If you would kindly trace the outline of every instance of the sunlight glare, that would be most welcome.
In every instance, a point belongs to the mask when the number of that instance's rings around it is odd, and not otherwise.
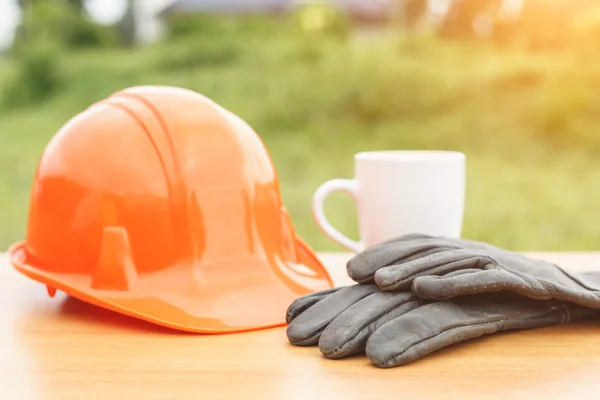
[[[85,9],[93,20],[98,23],[104,25],[112,25],[119,21],[123,16],[127,8],[127,0],[85,0]]]

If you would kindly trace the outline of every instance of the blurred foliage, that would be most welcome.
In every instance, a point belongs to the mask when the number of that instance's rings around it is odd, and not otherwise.
[[[91,47],[111,47],[117,44],[117,36],[113,28],[99,25],[89,20],[87,16],[81,12],[80,6],[75,2],[71,1],[39,0],[33,1],[29,0],[23,10],[21,23],[17,30],[16,37],[13,47],[14,51],[19,52],[31,45],[35,46],[38,41],[51,42],[72,49]]]
[[[214,39],[218,41],[222,40],[223,38],[240,40],[246,33],[251,33],[250,39],[254,39],[260,37],[267,37],[281,33],[281,21],[270,16],[251,16],[253,17],[239,16],[234,14],[230,15],[217,16],[197,14],[181,15],[177,14],[167,18],[167,41],[176,41],[180,39],[187,40],[195,39],[200,40],[205,40]]]
[[[330,5],[326,4],[314,3],[316,4],[304,4],[297,7],[292,11],[291,16],[292,22],[302,35],[308,37],[321,39],[325,38],[346,39],[350,33],[352,28],[351,20],[346,15]]]
[[[16,63],[7,86],[0,97],[0,105],[7,108],[29,105],[38,105],[55,94],[60,90],[64,78],[59,66],[62,55],[69,51],[91,48],[114,48],[117,44],[117,37],[114,28],[101,26],[90,21],[82,10],[81,1],[22,0],[23,10],[23,18],[17,30],[15,40],[10,53]]]
[[[174,70],[196,68],[203,66],[216,66],[233,62],[241,56],[243,46],[239,45],[238,41],[232,40],[222,40],[216,41],[212,40],[204,41],[199,41],[192,37],[164,49],[166,51],[160,55],[160,59],[157,64],[158,70],[172,71]]]
[[[284,17],[171,17],[167,38],[153,46],[128,48],[115,40],[88,41],[88,45],[76,45],[64,22],[68,18],[87,24],[82,12],[63,13],[55,1],[51,6],[41,0],[35,4],[36,20],[26,19],[24,33],[8,58],[0,61],[0,170],[3,174],[0,183],[0,245],[5,246],[24,235],[30,186],[37,160],[48,140],[69,118],[93,102],[127,86],[153,84],[182,86],[203,93],[247,120],[263,138],[276,164],[284,199],[299,234],[318,250],[340,249],[320,233],[312,219],[309,200],[319,184],[331,178],[352,176],[354,152],[379,149],[445,149],[465,151],[468,156],[468,186],[464,236],[519,250],[597,249],[600,190],[600,135],[596,134],[600,111],[600,5],[590,1],[572,0],[568,9],[559,1],[528,0],[519,19],[493,2],[463,0],[453,5],[449,18],[427,25],[417,0],[380,30],[366,29],[345,16],[323,8],[303,9]],[[342,195],[332,196],[325,208],[333,224],[355,238],[358,230],[354,203]],[[411,35],[398,34],[410,25]]]
[[[59,67],[58,58],[60,51],[58,47],[52,42],[39,40],[25,49],[20,51],[16,59],[17,63],[10,76],[0,98],[0,106],[6,109],[30,105],[38,105],[45,100],[51,97],[59,90],[62,83],[62,75]]]

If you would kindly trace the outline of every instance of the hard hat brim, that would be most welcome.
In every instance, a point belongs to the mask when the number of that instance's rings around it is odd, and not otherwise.
[[[35,266],[28,255],[25,242],[15,243],[9,250],[11,262],[15,269],[26,276],[53,289],[60,290],[77,299],[115,312],[179,331],[210,334],[243,332],[284,326],[287,307],[298,297],[308,293],[333,287],[333,282],[328,272],[308,246],[297,238],[298,262],[293,265],[280,260],[251,259],[227,261],[248,263],[248,273],[217,285],[192,274],[194,269],[178,266],[146,276],[140,276],[133,287],[128,290],[105,290],[93,289],[90,274],[81,274],[53,272]],[[268,263],[270,268],[253,268],[253,264],[263,264]],[[257,275],[252,271],[268,271],[272,273]]]

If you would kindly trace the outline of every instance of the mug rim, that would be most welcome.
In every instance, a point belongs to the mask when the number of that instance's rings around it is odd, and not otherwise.
[[[355,160],[360,161],[371,161],[394,162],[419,162],[442,161],[449,161],[464,160],[466,156],[464,152],[445,150],[382,150],[378,151],[364,151],[355,154]]]

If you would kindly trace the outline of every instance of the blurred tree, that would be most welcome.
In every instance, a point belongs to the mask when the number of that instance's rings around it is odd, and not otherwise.
[[[428,0],[398,0],[396,1],[398,12],[400,15],[400,23],[405,30],[410,33],[415,32],[415,31],[425,15],[428,9]]]
[[[447,13],[440,27],[440,35],[444,37],[472,37],[473,33],[473,23],[476,16],[482,11],[485,0],[454,0],[451,4]]]
[[[52,42],[62,42],[62,37],[65,27],[65,13],[64,4],[46,0],[19,0],[22,10],[22,19],[20,24],[17,29],[16,35],[13,47],[18,50],[31,43],[41,40]]]
[[[83,0],[66,0],[71,6],[74,9],[80,13],[85,13],[85,10],[84,5],[85,1]]]
[[[576,43],[581,55],[587,58],[594,58],[600,55],[600,4],[597,3],[597,0],[593,0],[593,3],[589,2],[588,6],[579,10],[574,16],[570,28],[572,37],[572,41]]]
[[[116,44],[116,39],[112,28],[99,25],[91,21],[84,8],[82,0],[19,0],[22,10],[23,19],[17,29],[13,50],[18,51],[22,50],[27,46],[32,45],[39,41],[45,41],[52,42],[61,47],[76,48],[89,47],[112,46]]]
[[[0,105],[4,108],[12,108],[29,105],[37,104],[51,97],[60,89],[63,77],[59,65],[59,59],[56,57],[59,52],[54,44],[50,42],[34,42],[19,52],[17,60],[18,66],[14,74],[0,95]]]
[[[137,44],[136,23],[136,5],[134,0],[127,0],[127,7],[125,13],[123,17],[119,23],[117,28],[121,44],[126,47],[133,47]]]
[[[442,22],[438,32],[441,37],[471,39],[477,37],[485,36],[498,44],[520,44],[533,51],[538,50],[543,51],[564,48],[568,45],[577,45],[572,35],[573,25],[576,15],[587,14],[597,5],[597,1],[587,0],[522,0],[521,7],[508,14],[507,0],[453,0],[446,16]]]
[[[452,0],[447,14],[440,26],[439,31],[440,36],[452,38],[464,38],[468,39],[473,38],[479,35],[476,26],[476,22],[481,22],[483,17],[489,23],[495,20],[495,16],[502,5],[503,0]]]
[[[501,43],[516,43],[523,46],[532,51],[543,51],[563,49],[567,47],[578,46],[581,38],[578,38],[576,33],[581,16],[593,14],[593,10],[598,8],[597,0],[524,0],[517,18],[502,19],[502,15],[497,19],[493,36],[494,41]]]
[[[516,34],[519,40],[525,43],[527,47],[533,50],[543,50],[561,48],[568,43],[569,35],[568,28],[571,11],[569,9],[576,0],[526,0],[523,5],[521,16],[518,22]]]
[[[61,0],[67,3],[74,9],[81,13],[85,13],[85,9],[84,6],[85,0]],[[26,7],[31,5],[34,3],[38,3],[42,1],[49,1],[47,0],[18,0],[18,3],[21,8],[21,9],[25,9]],[[56,2],[56,0],[52,1]]]

